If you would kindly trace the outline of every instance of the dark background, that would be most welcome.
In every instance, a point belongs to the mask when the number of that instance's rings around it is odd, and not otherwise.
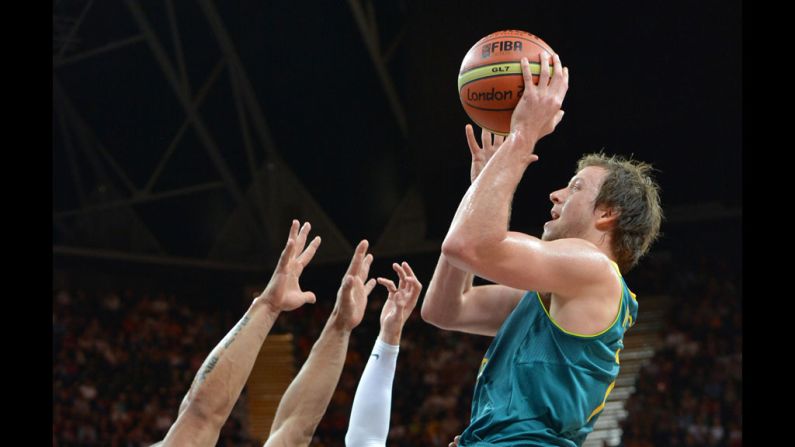
[[[458,100],[455,83],[462,56],[479,38],[500,29],[524,29],[541,37],[559,54],[572,73],[563,123],[536,147],[542,161],[529,169],[515,196],[511,227],[537,235],[549,213],[548,193],[567,183],[581,154],[598,150],[630,156],[652,163],[657,169],[669,225],[676,225],[687,206],[729,208],[737,216],[741,206],[741,9],[739,1],[663,2],[410,2],[374,1],[373,6],[382,54],[394,41],[398,42],[386,65],[405,113],[407,130],[404,136],[390,106],[349,5],[345,2],[240,1],[215,4],[262,108],[276,150],[352,246],[361,238],[381,238],[388,220],[409,188],[419,187],[425,219],[425,239],[440,242],[468,182],[469,155],[462,129],[468,120]],[[138,188],[144,185],[186,115],[147,44],[143,41],[54,69],[54,77],[107,152]],[[228,190],[218,189],[172,200],[134,204],[133,209],[170,256],[205,258],[220,227],[236,206]],[[251,184],[230,82],[225,68],[198,110],[241,188]],[[198,2],[174,2],[174,13],[179,27],[188,79],[195,94],[221,56],[221,49]],[[63,53],[67,57],[140,32],[128,8],[114,2],[98,2],[89,9],[75,34],[80,40]],[[190,125],[153,191],[157,192],[204,181],[221,179]],[[53,101],[54,212],[80,208]],[[176,58],[165,2],[145,2],[140,5],[173,62]],[[104,247],[79,235],[67,235],[54,226],[54,244],[136,251],[135,245]],[[87,156],[75,149],[85,191],[100,188]],[[78,17],[85,4],[65,1],[55,4],[54,15]],[[271,260],[283,242],[281,232],[265,250]],[[124,189],[113,174],[106,181],[124,198]],[[257,163],[265,160],[264,152],[257,150]],[[287,232],[288,217],[277,224]],[[105,158],[99,162],[112,173]]]

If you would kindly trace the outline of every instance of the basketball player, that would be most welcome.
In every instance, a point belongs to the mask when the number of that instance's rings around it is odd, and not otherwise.
[[[638,304],[621,275],[635,265],[658,234],[661,216],[657,186],[649,176],[650,165],[596,153],[580,158],[576,173],[567,186],[551,193],[551,220],[545,223],[541,239],[508,229],[512,197],[527,167],[539,159],[534,152],[537,141],[553,131],[563,116],[562,103],[568,88],[569,75],[556,54],[550,76],[550,55],[541,54],[539,82],[535,86],[526,57],[521,60],[525,89],[512,116],[511,132],[503,141],[484,131],[480,148],[469,125],[465,128],[472,155],[472,184],[460,203],[442,246],[442,252],[421,309],[423,319],[443,329],[495,337],[484,356],[477,376],[469,425],[454,442],[463,447],[504,445],[543,446],[580,446],[591,430],[615,383],[625,330],[636,320]],[[473,274],[496,284],[473,287]]]
[[[181,405],[177,419],[158,446],[215,446],[221,429],[230,414],[252,369],[263,342],[279,314],[316,301],[315,293],[302,291],[299,282],[300,274],[315,254],[321,239],[316,236],[305,249],[307,237],[311,227],[307,221],[299,230],[299,221],[293,221],[287,242],[272,276],[264,291],[255,299],[243,317],[212,351],[200,369]],[[325,412],[338,382],[345,359],[351,332],[362,320],[366,306],[367,297],[376,284],[376,279],[366,280],[373,257],[367,253],[368,241],[362,240],[357,247],[338,293],[335,306],[321,334],[305,363],[281,399],[265,446],[308,446],[317,426]]]
[[[416,305],[422,286],[407,262],[392,264],[399,277],[399,285],[397,288],[391,280],[378,278],[377,282],[387,288],[388,296],[380,315],[380,331],[367,364],[361,378],[354,397],[348,431],[345,438],[345,446],[350,447],[385,447],[389,429],[392,387],[403,326]]]

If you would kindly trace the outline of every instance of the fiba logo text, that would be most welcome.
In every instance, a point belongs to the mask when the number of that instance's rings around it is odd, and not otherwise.
[[[487,58],[493,53],[498,52],[517,51],[522,52],[522,41],[498,41],[483,45],[481,57],[482,59]]]

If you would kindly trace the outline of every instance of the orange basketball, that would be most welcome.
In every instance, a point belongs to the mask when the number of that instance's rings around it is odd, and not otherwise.
[[[458,78],[459,97],[466,113],[478,126],[496,134],[505,136],[509,133],[512,113],[518,102],[524,87],[520,61],[522,57],[527,57],[529,62],[534,81],[537,85],[540,71],[540,54],[545,51],[552,55],[553,51],[548,44],[536,36],[527,32],[518,30],[506,30],[493,33],[479,40],[467,53],[462,63]]]

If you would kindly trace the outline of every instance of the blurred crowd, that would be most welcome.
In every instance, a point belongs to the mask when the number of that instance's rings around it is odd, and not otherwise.
[[[53,446],[144,446],[161,439],[175,419],[181,401],[200,366],[209,352],[239,317],[195,308],[179,302],[174,295],[137,293],[129,289],[122,292],[94,293],[80,289],[73,292],[60,290],[53,293]],[[244,417],[241,401],[221,434],[219,445],[252,445],[243,428]]]
[[[628,418],[623,421],[623,447],[683,446],[738,447],[742,445],[742,318],[740,274],[718,256],[700,256],[696,262],[679,270],[673,277],[670,308],[663,328],[660,332],[660,346],[651,360],[641,371],[636,382],[636,390],[627,401]]]

